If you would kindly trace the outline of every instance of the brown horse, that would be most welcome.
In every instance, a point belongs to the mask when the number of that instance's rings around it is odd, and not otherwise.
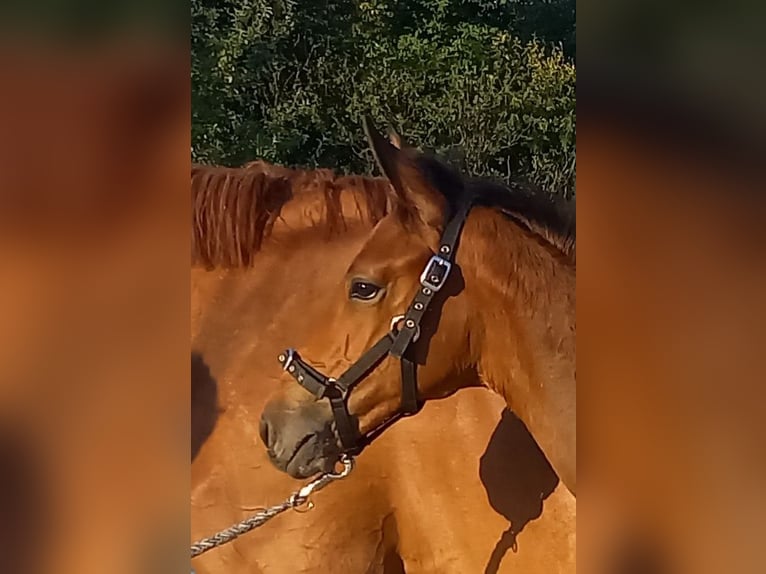
[[[350,176],[339,177],[326,170],[307,172],[260,164],[247,170],[196,166],[192,176],[194,215],[192,287],[193,397],[192,539],[203,537],[251,514],[256,506],[278,503],[299,484],[274,468],[258,442],[258,414],[281,383],[276,354],[289,343],[308,339],[299,321],[316,321],[321,311],[309,303],[329,292],[362,246],[372,227],[388,215],[389,187],[385,180]],[[399,423],[370,445],[351,476],[316,495],[316,507],[308,513],[288,513],[233,542],[194,560],[197,574],[270,571],[359,573],[478,572],[574,572],[575,505],[522,423],[504,408],[501,398],[473,388],[445,400],[427,404],[420,415]]]
[[[347,409],[362,435],[375,431],[399,411],[402,397],[400,361],[389,356],[373,365],[355,363],[386,341],[386,333],[417,328],[412,359],[417,365],[417,393],[424,400],[448,396],[461,387],[485,385],[501,395],[530,431],[569,490],[574,493],[576,472],[575,296],[574,232],[551,204],[535,196],[464,181],[438,161],[411,151],[401,151],[371,130],[371,143],[380,165],[392,185],[392,210],[378,223],[343,274],[337,277],[334,288],[303,304],[306,310],[318,305],[324,310],[318,322],[301,321],[300,328],[309,333],[308,343],[300,349],[308,361],[296,378],[311,378],[311,367],[340,378],[351,367],[364,371],[360,384],[351,391]],[[318,400],[291,380],[264,409],[261,433],[276,466],[298,477],[329,469],[340,454],[343,437],[339,429],[343,422],[325,400]],[[471,192],[479,204],[470,212],[461,235],[455,265],[419,328],[406,309],[415,295],[435,291],[420,275],[433,253],[446,253],[439,240],[451,213],[457,212],[457,194]]]

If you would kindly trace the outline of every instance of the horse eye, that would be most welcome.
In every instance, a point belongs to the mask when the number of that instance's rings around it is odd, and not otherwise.
[[[380,287],[372,283],[365,281],[356,280],[351,283],[349,298],[367,301],[374,299],[380,291]]]

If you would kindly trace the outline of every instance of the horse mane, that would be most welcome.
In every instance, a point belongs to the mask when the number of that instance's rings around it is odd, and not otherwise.
[[[344,211],[340,196],[351,191],[357,218],[373,225],[388,213],[389,184],[386,179],[358,176],[338,175],[327,169],[312,170],[294,169],[274,165],[258,160],[238,168],[193,164],[191,172],[192,211],[192,264],[213,268],[238,268],[251,266],[265,239],[271,236],[274,225],[282,216],[286,206],[306,200],[319,202],[319,220],[313,219],[307,209],[299,215],[307,226],[324,228],[329,237],[346,228],[348,215]]]
[[[306,227],[322,227],[330,237],[346,229],[348,214],[344,213],[341,194],[350,194],[353,199],[357,219],[374,225],[388,213],[389,182],[383,178],[337,174],[329,169],[297,169],[274,165],[258,159],[239,168],[193,164],[191,172],[192,212],[192,264],[213,268],[249,267],[266,238],[270,237],[275,223],[279,220],[286,205],[300,202],[301,197],[318,201],[319,219],[313,218],[306,213],[301,214]],[[528,185],[514,183],[510,187],[482,179],[464,179],[445,164],[430,156],[419,156],[418,163],[435,187],[447,195],[453,190],[465,188],[475,196],[479,205],[496,209],[571,259],[575,257],[575,223],[573,203],[559,200]]]
[[[574,263],[576,247],[575,203],[547,193],[533,185],[514,181],[508,186],[490,180],[464,177],[446,163],[433,156],[418,153],[413,158],[420,170],[430,182],[432,186],[443,194],[454,210],[463,190],[474,197],[475,205],[495,209],[561,253]]]
[[[530,185],[514,182],[508,187],[491,181],[473,180],[468,182],[467,187],[476,195],[478,204],[496,209],[555,248],[574,262],[576,249],[576,232],[575,203],[546,193]]]

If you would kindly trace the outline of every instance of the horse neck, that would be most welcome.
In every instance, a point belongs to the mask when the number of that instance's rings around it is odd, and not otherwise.
[[[493,210],[477,209],[466,223],[459,260],[465,276],[466,292],[471,310],[471,332],[481,334],[474,339],[479,372],[483,383],[505,398],[507,404],[527,426],[563,482],[573,493],[575,486],[576,401],[575,368],[575,266],[551,246]]]

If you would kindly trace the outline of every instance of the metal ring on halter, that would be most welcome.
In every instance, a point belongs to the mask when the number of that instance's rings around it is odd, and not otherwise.
[[[354,461],[353,457],[347,454],[343,454],[340,458],[339,462],[345,467],[339,472],[333,472],[327,473],[334,479],[338,479],[346,477],[353,470],[354,466]]]
[[[343,389],[343,388],[336,385],[337,381],[337,379],[333,377],[327,377],[326,382],[328,386],[338,390],[341,394],[344,399],[347,395],[348,391]]]
[[[400,330],[396,328],[397,324],[407,317],[404,315],[395,315],[391,320],[390,327],[391,333],[398,334]],[[416,324],[415,327],[415,334],[412,339],[412,342],[416,342],[419,338],[420,334],[420,326]]]
[[[323,488],[328,483],[348,476],[354,467],[354,460],[351,456],[344,454],[338,462],[342,463],[344,468],[338,472],[332,471],[323,474],[300,489],[295,495],[295,500],[303,500],[308,498],[315,490]]]
[[[288,371],[289,366],[291,365],[294,359],[295,351],[293,348],[291,348],[286,350],[286,359],[284,360],[283,369],[284,371]]]

